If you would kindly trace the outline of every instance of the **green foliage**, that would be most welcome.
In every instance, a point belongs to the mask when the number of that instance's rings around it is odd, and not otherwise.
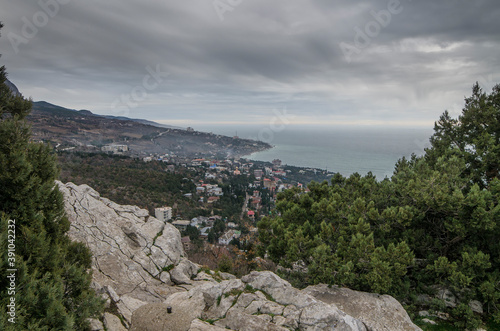
[[[461,156],[466,163],[465,175],[483,188],[488,186],[494,178],[498,178],[500,169],[500,150],[499,146],[500,136],[500,120],[499,116],[500,100],[500,85],[496,85],[490,95],[485,94],[477,82],[473,87],[471,97],[465,99],[465,107],[459,119],[452,119],[446,111],[435,125],[435,134],[431,139],[432,147],[427,156],[430,162],[434,162],[440,154],[450,149]]]
[[[404,301],[421,293],[431,293],[434,285],[444,286],[452,291],[462,303],[450,312],[456,319],[456,326],[473,328],[480,322],[467,305],[470,300],[478,300],[485,305],[485,311],[492,316],[498,315],[500,303],[500,181],[498,172],[500,159],[500,85],[495,87],[491,95],[484,94],[476,84],[473,88],[473,96],[467,99],[462,115],[457,119],[451,119],[446,111],[437,123],[431,140],[432,146],[423,157],[403,158],[397,162],[392,178],[379,181],[370,173],[364,177],[354,174],[347,178],[337,174],[332,178],[331,183],[310,183],[308,193],[295,189],[280,193],[276,204],[278,216],[262,219],[258,224],[261,255],[266,254],[275,262],[289,268],[298,262],[306,264],[308,272],[301,277],[308,284],[322,283],[342,285],[360,290],[391,294]],[[297,273],[289,273],[297,284]]]
[[[189,236],[190,240],[193,242],[199,241],[199,239],[200,231],[196,227],[189,225],[185,228],[187,229],[181,233],[185,236]]]
[[[221,272],[227,272],[229,273],[233,271],[233,263],[229,256],[225,255],[223,255],[220,259],[219,261],[218,268]]]
[[[184,197],[183,194],[195,192],[195,186],[191,180],[183,180],[190,174],[180,173],[166,173],[167,165],[162,162],[150,162],[146,163],[141,160],[123,156],[89,153],[68,153],[62,152],[57,156],[62,169],[60,179],[64,182],[73,182],[78,185],[86,184],[97,190],[100,194],[120,204],[135,205],[149,210],[154,216],[154,208],[168,205],[172,207],[176,202],[178,206],[176,212],[188,219],[199,215],[195,202]]]
[[[175,265],[173,264],[169,264],[169,265],[162,268],[162,271],[168,272],[172,270],[173,268],[174,270]]]
[[[211,243],[216,243],[221,235],[224,233],[226,226],[224,221],[220,219],[216,219],[213,226],[209,231],[207,240]]]
[[[427,331],[462,331],[463,329],[464,328],[459,328],[448,322],[437,319],[433,320],[438,324],[433,325],[422,321],[420,320],[422,319],[418,318],[414,320],[414,323],[419,326],[422,330]]]
[[[31,101],[11,94],[5,84],[6,76],[4,67],[0,67],[0,188],[0,268],[3,272],[0,278],[0,306],[6,307],[11,297],[15,298],[16,308],[15,324],[9,323],[5,308],[0,314],[0,330],[85,330],[88,324],[87,318],[98,315],[102,309],[102,302],[90,288],[92,276],[88,271],[91,263],[91,256],[89,251],[83,244],[71,242],[66,235],[70,225],[64,213],[62,195],[53,182],[58,174],[55,159],[46,145],[30,142],[30,128],[25,119],[31,108]],[[6,271],[13,268],[8,259],[8,243],[15,243],[16,295],[8,294],[9,281],[6,276]],[[15,220],[15,239],[9,236],[12,222],[8,220]]]
[[[244,289],[245,293],[254,293],[258,290],[254,288],[249,284],[247,284]]]

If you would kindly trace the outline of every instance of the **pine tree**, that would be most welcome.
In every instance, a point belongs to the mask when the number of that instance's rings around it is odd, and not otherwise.
[[[12,94],[6,83],[5,66],[0,69],[0,269],[2,273],[0,280],[0,330],[85,330],[88,325],[87,318],[98,314],[102,309],[102,302],[90,287],[92,277],[89,271],[91,260],[90,251],[82,244],[72,242],[66,235],[70,225],[64,213],[62,195],[54,184],[58,171],[55,159],[47,145],[31,142],[31,131],[26,119],[31,110],[31,101]],[[7,305],[15,300],[15,314],[7,314]],[[11,283],[15,285],[15,290],[11,288]]]
[[[457,154],[464,158],[466,162],[466,168],[464,175],[471,178],[473,182],[483,188],[488,186],[494,178],[499,178],[500,172],[500,84],[494,87],[490,95],[486,94],[480,87],[477,82],[472,89],[472,96],[465,99],[465,106],[460,116],[456,119],[451,118],[448,112],[444,113],[435,125],[435,132],[431,140],[432,148],[427,151],[427,159],[432,162],[436,162],[439,156],[451,148]]]
[[[500,182],[499,174],[500,146],[500,85],[495,86],[490,95],[484,94],[477,84],[473,87],[472,96],[466,99],[462,115],[455,119],[445,112],[435,126],[435,132],[431,139],[432,147],[421,157],[403,158],[397,162],[393,177],[377,182],[371,173],[364,177],[356,173],[346,178],[337,173],[330,183],[310,183],[308,193],[292,189],[279,194],[276,208],[279,216],[265,218],[258,223],[260,244],[259,253],[266,256],[288,269],[297,261],[304,261],[309,271],[293,277],[306,285],[322,282],[350,287],[354,289],[390,294],[408,304],[420,294],[434,295],[436,286],[447,288],[455,294],[461,303],[449,311],[457,326],[475,330],[481,321],[468,305],[471,300],[477,300],[484,305],[485,319],[493,317],[500,323]]]

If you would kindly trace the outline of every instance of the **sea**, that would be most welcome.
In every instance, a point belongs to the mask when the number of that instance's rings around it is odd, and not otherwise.
[[[430,146],[429,139],[433,132],[432,127],[417,127],[413,128],[403,127],[359,126],[322,126],[290,125],[281,127],[277,126],[242,125],[219,125],[195,128],[196,130],[263,141],[271,144],[273,148],[246,156],[247,159],[270,162],[275,159],[279,159],[285,164],[302,167],[322,169],[348,176],[354,173],[365,175],[370,171],[380,180],[392,176],[396,162],[403,157],[410,157],[413,153],[419,156],[424,153],[424,149]]]

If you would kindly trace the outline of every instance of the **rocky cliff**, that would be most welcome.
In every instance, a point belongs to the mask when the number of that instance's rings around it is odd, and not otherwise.
[[[253,272],[239,280],[231,275],[203,269],[186,259],[178,230],[168,223],[164,223],[149,215],[147,211],[134,206],[122,206],[102,197],[93,189],[85,185],[77,186],[71,183],[64,184],[57,182],[65,198],[65,208],[71,223],[69,235],[73,240],[84,242],[93,252],[93,287],[108,300],[107,311],[100,320],[91,320],[93,330],[103,330],[105,326],[108,331],[129,329],[138,331],[169,330],[364,330],[421,330],[411,322],[404,309],[394,298],[323,285],[312,286],[302,290],[295,289],[286,281],[269,271]]]

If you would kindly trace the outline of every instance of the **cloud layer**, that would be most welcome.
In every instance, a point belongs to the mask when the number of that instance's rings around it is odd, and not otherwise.
[[[499,32],[500,2],[493,0],[421,0],[334,1],[321,0],[289,2],[284,0],[268,1],[261,0],[117,1],[42,0],[31,2],[8,0],[1,4],[0,20],[5,24],[0,41],[1,63],[6,65],[11,79],[27,96],[78,109],[89,109],[97,113],[140,117],[175,124],[219,123],[268,123],[275,109],[287,108],[296,123],[341,123],[411,125],[431,125],[446,108],[456,114],[461,109],[463,97],[469,95],[472,84],[477,80],[487,91],[500,81],[500,45]]]

